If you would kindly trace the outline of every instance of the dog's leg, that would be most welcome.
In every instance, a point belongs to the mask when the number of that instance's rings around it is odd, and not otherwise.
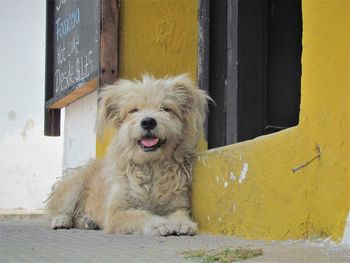
[[[54,229],[66,228],[67,229],[74,227],[74,217],[79,216],[81,208],[79,207],[79,203],[81,199],[84,185],[84,176],[79,169],[72,174],[63,178],[55,187],[52,194],[49,199],[47,206],[48,212],[52,218],[52,222],[51,227]]]
[[[130,233],[150,235],[159,235],[164,236],[168,235],[173,234],[174,230],[173,226],[170,221],[163,217],[153,215],[149,212],[144,210],[116,210],[109,214],[106,219],[104,230],[109,233]]]
[[[175,232],[178,235],[194,235],[198,232],[197,224],[195,223],[190,219],[189,212],[187,209],[177,209],[176,211],[168,216],[169,221],[173,224]]]

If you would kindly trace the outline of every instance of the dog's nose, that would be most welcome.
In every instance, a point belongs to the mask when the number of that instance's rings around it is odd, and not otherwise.
[[[157,123],[155,119],[153,118],[148,117],[141,120],[141,127],[146,130],[151,130],[157,126]]]

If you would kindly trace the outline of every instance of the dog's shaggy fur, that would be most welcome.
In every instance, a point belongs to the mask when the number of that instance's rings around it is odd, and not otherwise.
[[[73,170],[66,175],[55,185],[47,206],[49,213],[52,217],[52,229],[72,227],[90,229],[101,228],[108,233],[139,233],[149,235],[194,235],[197,231],[197,224],[190,219],[190,192],[193,160],[196,147],[202,128],[209,98],[204,92],[198,89],[186,75],[180,75],[175,77],[160,79],[156,79],[145,75],[141,81],[120,80],[115,84],[102,89],[97,120],[97,133],[101,134],[105,127],[112,126],[116,131],[104,160],[94,160],[84,167]]]

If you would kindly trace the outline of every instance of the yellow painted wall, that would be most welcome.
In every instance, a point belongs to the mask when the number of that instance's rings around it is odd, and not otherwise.
[[[253,140],[204,152],[199,155],[194,174],[193,195],[193,214],[203,232],[228,234],[253,239],[282,239],[331,236],[336,240],[341,238],[349,208],[349,194],[350,190],[348,165],[349,161],[349,103],[350,75],[349,32],[350,0],[303,0],[303,27],[302,88],[300,122],[298,126],[278,133]],[[121,0],[120,23],[119,76],[123,78],[136,78],[147,71],[158,77],[165,75],[188,72],[195,76],[197,68],[197,0],[172,1],[152,0]],[[307,166],[293,173],[291,169],[307,162],[317,156],[316,145],[321,148],[321,158],[315,160]],[[108,135],[104,143],[97,142],[97,157],[103,157],[108,141]]]
[[[201,230],[205,232],[229,234],[252,239],[295,239],[311,237],[331,237],[338,241],[342,236],[349,207],[349,140],[350,42],[349,18],[350,14],[350,0],[325,1],[303,0],[303,44],[300,124],[296,127],[268,136],[230,146],[209,151],[200,155],[195,171],[193,191],[193,215],[199,222]],[[313,159],[317,155],[316,146],[319,145],[321,152],[321,158],[315,160],[307,166],[293,173],[292,169]],[[243,168],[246,164],[246,174]],[[241,180],[237,179],[242,174]]]

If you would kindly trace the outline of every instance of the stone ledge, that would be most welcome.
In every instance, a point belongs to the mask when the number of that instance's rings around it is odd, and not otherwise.
[[[0,209],[0,221],[9,220],[18,220],[37,219],[43,219],[46,213],[45,210],[41,210],[19,209]]]

